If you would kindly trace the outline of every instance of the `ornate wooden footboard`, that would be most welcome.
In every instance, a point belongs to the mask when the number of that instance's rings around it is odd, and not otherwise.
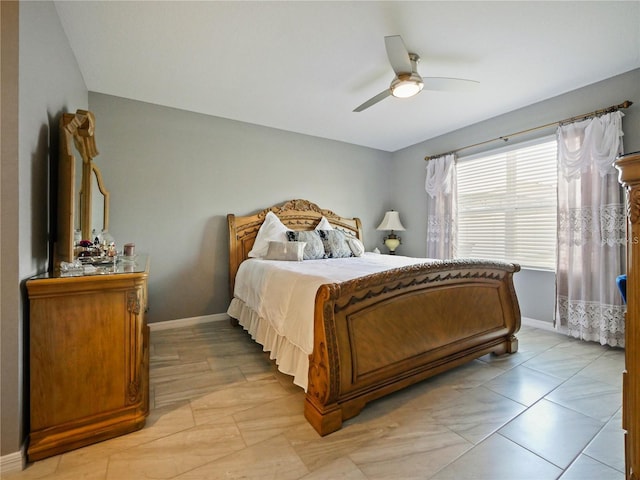
[[[515,334],[520,329],[520,312],[513,284],[513,274],[521,269],[517,264],[469,260],[452,260],[399,268],[341,283],[322,285],[317,291],[314,312],[314,347],[309,359],[308,385],[305,403],[305,416],[319,434],[325,435],[341,428],[343,421],[358,414],[367,402],[491,352],[499,354],[516,352],[518,344]],[[246,217],[228,216],[230,238],[230,286],[232,296],[235,275],[241,262],[247,258],[261,224],[268,212],[272,211],[291,229],[312,230],[324,215],[333,226],[361,238],[361,224],[358,218],[344,218],[305,200],[293,200]]]
[[[305,405],[305,417],[322,436],[340,428],[343,420],[356,416],[367,402],[488,353],[514,353],[518,345],[515,335],[520,326],[520,313],[511,276],[520,269],[518,265],[464,260],[405,267],[338,284],[322,285],[316,295],[314,337],[314,351],[310,358],[309,383]]]

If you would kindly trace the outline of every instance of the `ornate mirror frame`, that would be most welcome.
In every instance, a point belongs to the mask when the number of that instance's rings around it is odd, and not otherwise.
[[[58,227],[54,263],[56,268],[61,261],[70,262],[74,260],[74,230],[79,227],[83,239],[92,240],[92,210],[100,199],[100,193],[104,201],[102,230],[107,230],[109,221],[109,193],[104,186],[100,171],[93,160],[99,153],[95,141],[95,118],[92,112],[85,110],[77,110],[76,114],[64,113],[60,121],[60,155],[58,169]],[[81,170],[80,189],[76,189],[76,176]],[[77,162],[82,162],[82,169],[78,168]]]

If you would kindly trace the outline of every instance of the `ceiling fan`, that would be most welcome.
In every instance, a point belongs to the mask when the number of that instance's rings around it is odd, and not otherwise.
[[[400,35],[385,36],[385,45],[389,61],[395,74],[389,88],[373,97],[354,109],[353,112],[360,112],[374,105],[389,96],[400,98],[408,98],[417,94],[424,88],[428,90],[470,90],[477,86],[479,82],[472,80],[443,77],[422,77],[417,73],[417,68],[420,58],[418,54],[408,52]]]

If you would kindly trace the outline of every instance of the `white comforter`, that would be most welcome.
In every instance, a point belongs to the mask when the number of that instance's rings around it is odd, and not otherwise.
[[[271,351],[281,371],[294,376],[294,382],[306,389],[308,365],[308,356],[313,351],[313,322],[315,295],[319,286],[326,283],[335,283],[390,269],[418,263],[433,262],[428,259],[366,253],[360,257],[314,260],[306,260],[301,262],[264,260],[252,258],[242,262],[236,275],[234,297],[228,311],[229,315],[237,319],[267,351]]]

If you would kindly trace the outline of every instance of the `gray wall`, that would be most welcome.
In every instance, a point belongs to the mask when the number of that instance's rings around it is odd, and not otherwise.
[[[0,173],[0,252],[0,355],[0,411],[1,415],[0,430],[0,455],[19,451],[21,436],[21,389],[20,334],[20,293],[19,262],[16,254],[19,250],[18,233],[18,223],[19,212],[17,199],[19,194],[18,181],[19,147],[18,124],[18,78],[19,8],[17,2],[0,2],[0,48],[1,77],[0,81],[1,104],[0,137],[1,156]]]
[[[22,284],[22,297],[5,298],[4,291],[5,281],[17,285],[33,275],[46,271],[48,262],[49,169],[51,157],[57,155],[58,135],[58,122],[62,112],[88,107],[88,93],[75,59],[52,2],[19,2],[19,118],[13,119],[18,132],[18,165],[10,165],[14,181],[18,182],[20,187],[5,191],[5,176],[7,172],[4,154],[2,169],[3,188],[2,193],[2,221],[3,241],[6,229],[17,225],[18,250],[9,252],[15,257],[8,260],[3,242],[2,257],[3,309],[1,347],[2,351],[1,380],[2,401],[0,432],[0,455],[5,456],[19,451],[26,433],[23,429],[28,415],[25,404],[26,392],[25,358],[28,335],[26,316],[26,295]],[[17,269],[5,270],[5,266],[14,262],[17,257]],[[5,216],[7,201],[15,208]],[[5,302],[12,302],[14,307],[9,309]]]
[[[411,256],[423,256],[426,251],[426,224],[427,196],[424,190],[424,183],[426,163],[423,157],[452,151],[458,148],[546,124],[620,103],[625,100],[637,102],[628,109],[623,110],[625,116],[623,121],[625,153],[640,151],[640,68],[627,73],[503,115],[481,122],[396,152],[392,155],[393,173],[393,192],[402,192],[395,195],[397,209],[401,212],[403,224],[408,229],[403,234],[402,253]],[[552,272],[524,270],[514,277],[523,316],[551,322],[554,314],[555,276]],[[514,137],[511,144],[537,136],[554,133],[555,128],[550,128],[545,131],[538,131],[527,136]],[[504,142],[496,142],[483,147],[464,151],[464,155],[475,153],[502,145]]]
[[[96,118],[96,142],[100,155],[95,159],[110,195],[110,232],[118,243],[135,242],[137,251],[151,254],[151,272],[149,282],[149,323],[224,313],[228,305],[228,242],[227,213],[246,215],[263,208],[295,198],[304,198],[344,216],[360,216],[363,222],[366,246],[371,249],[381,241],[383,234],[374,230],[382,217],[390,191],[389,180],[392,173],[389,153],[324,139],[238,122],[91,92],[88,103]]]

